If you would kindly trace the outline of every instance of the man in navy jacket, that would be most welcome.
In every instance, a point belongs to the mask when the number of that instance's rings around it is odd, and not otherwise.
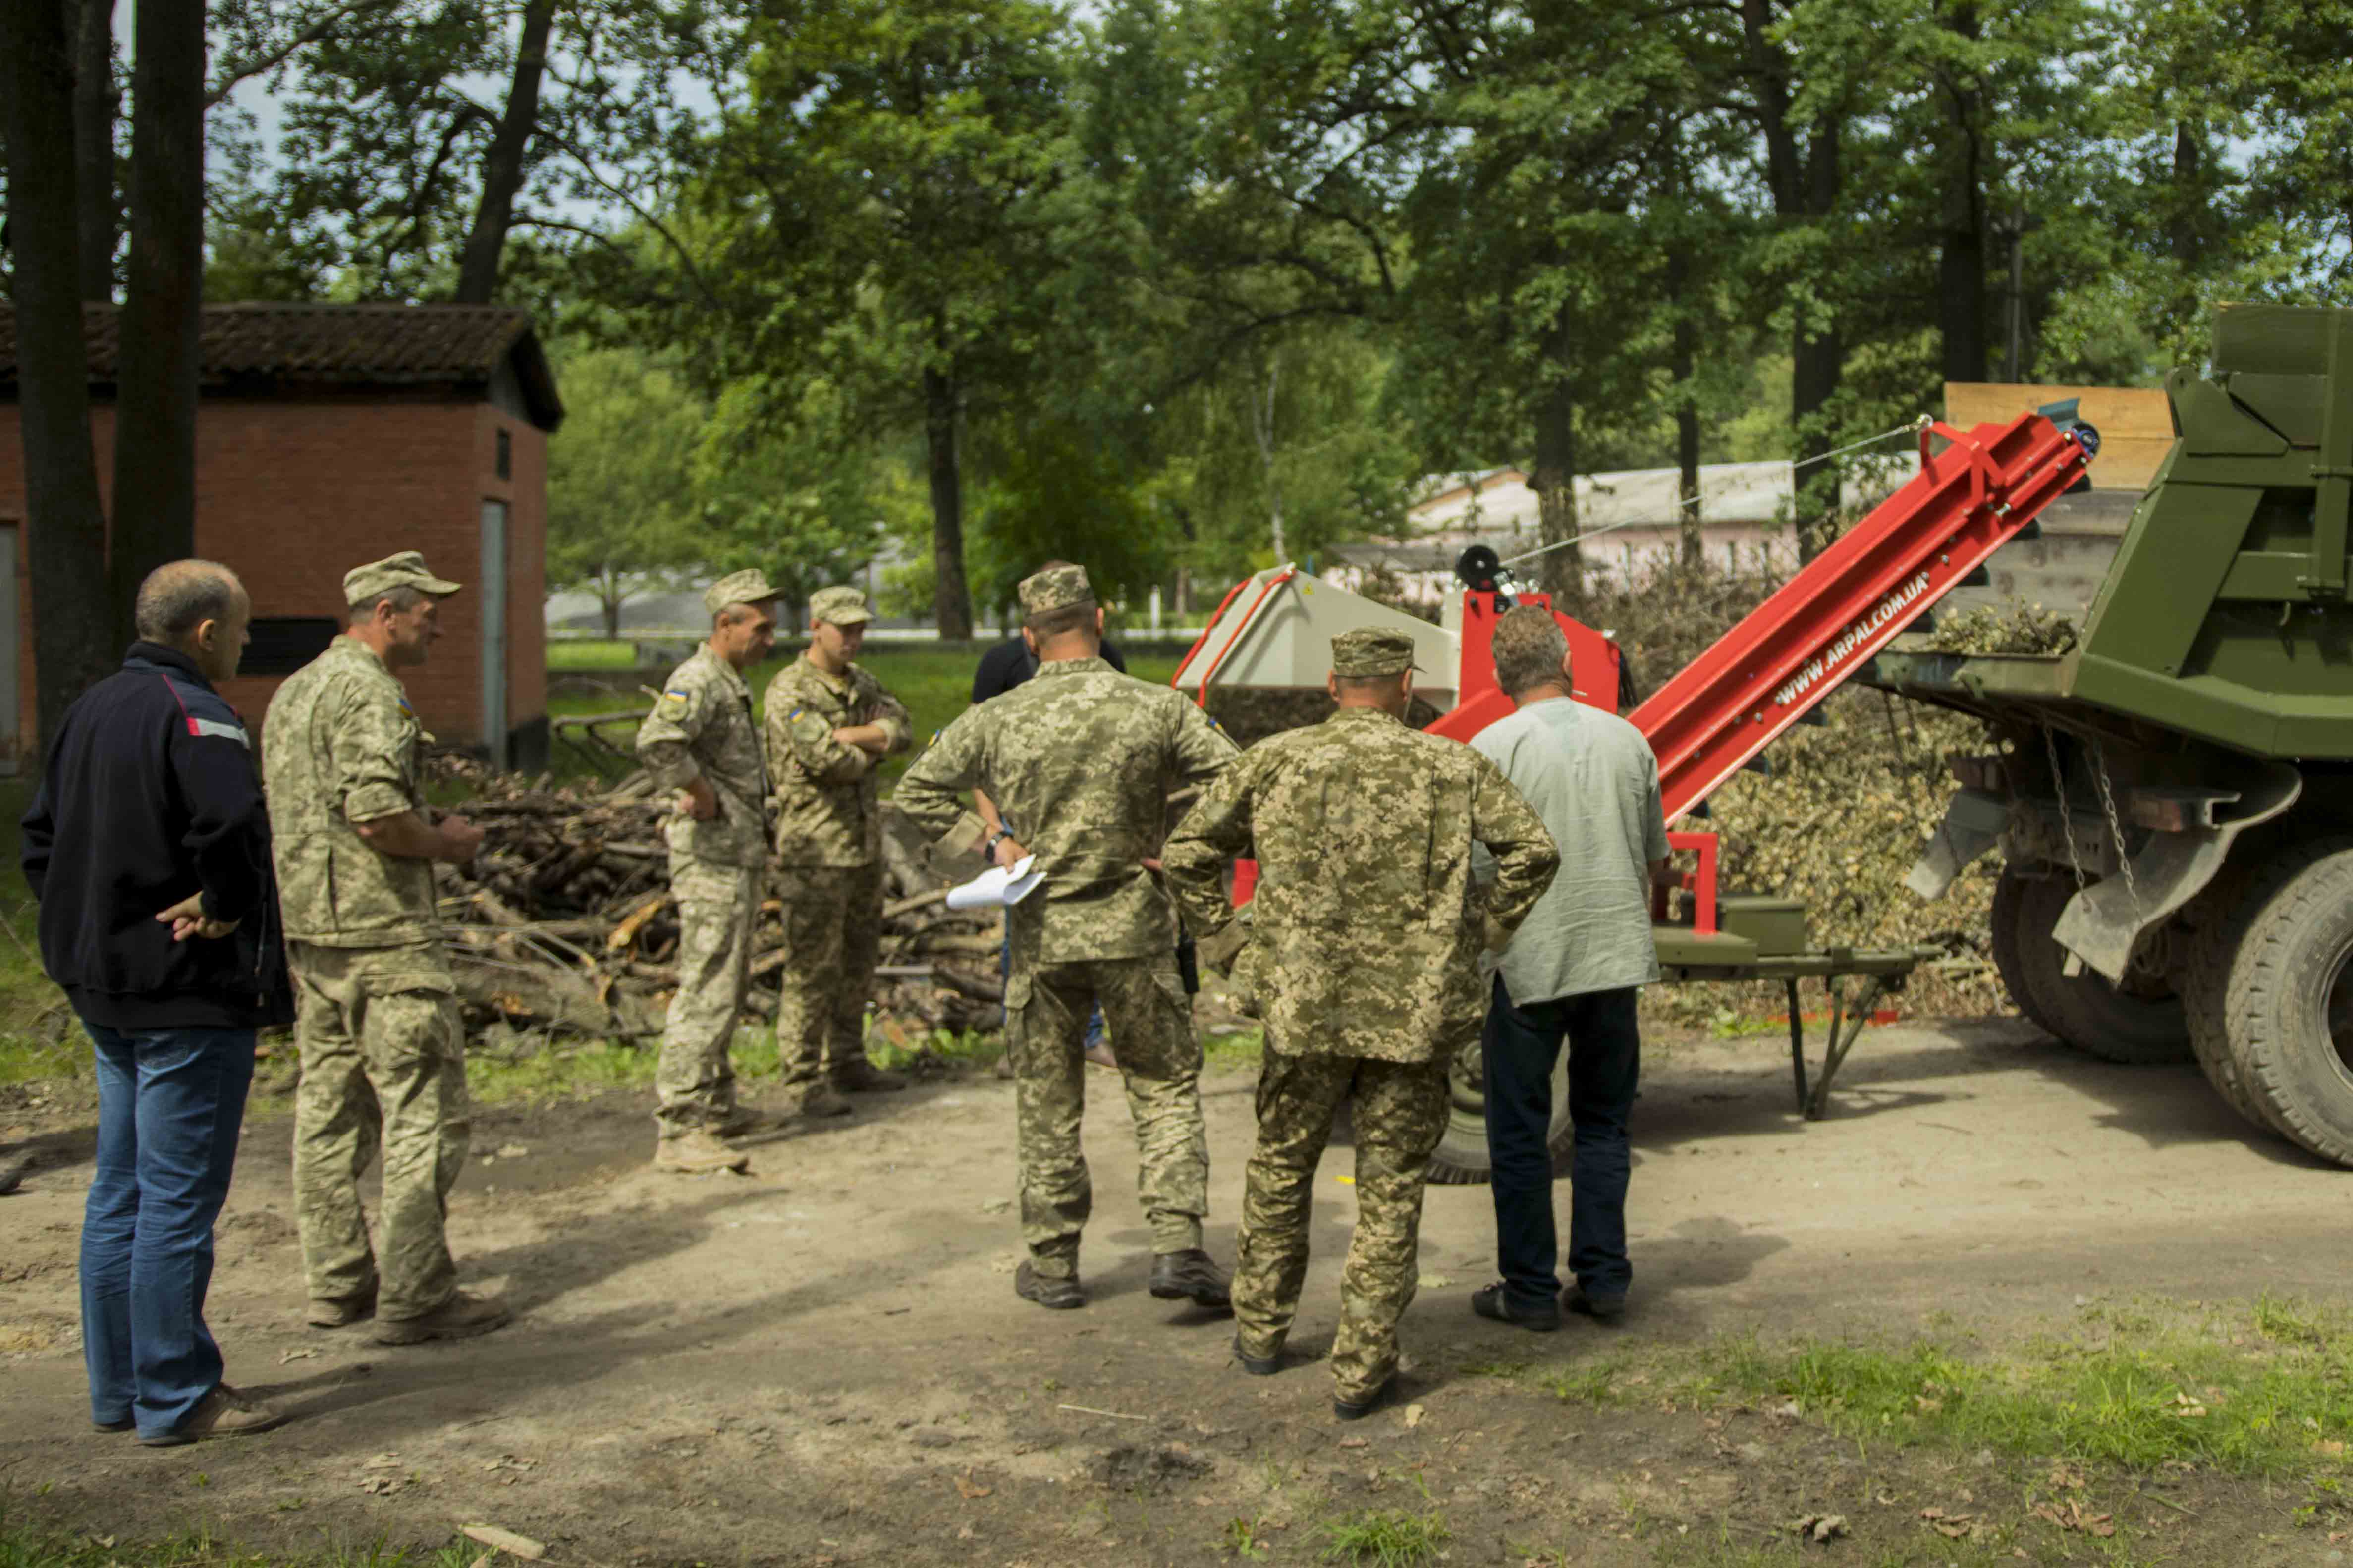
[[[280,1417],[222,1382],[223,1358],[204,1321],[216,1222],[229,1184],[259,1027],[290,1022],[293,1004],[280,942],[267,818],[247,730],[214,684],[235,674],[248,635],[250,602],[233,573],[213,563],[183,560],[156,569],[141,586],[133,613],[136,637],[121,670],[94,685],[70,706],[48,748],[40,791],[23,820],[22,868],[40,905],[38,929],[45,970],[66,993],[94,1045],[100,1096],[99,1141],[80,1254],[83,1328],[94,1424],[156,1447],[264,1429]]]

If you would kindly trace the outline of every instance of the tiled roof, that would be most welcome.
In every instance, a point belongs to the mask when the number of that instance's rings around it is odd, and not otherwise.
[[[201,378],[210,387],[280,384],[404,385],[485,384],[511,354],[535,416],[551,428],[563,412],[526,311],[501,306],[271,303],[207,304],[201,315]],[[92,383],[111,384],[119,373],[121,310],[111,304],[82,307]],[[14,390],[16,352],[14,308],[0,302],[0,389]]]

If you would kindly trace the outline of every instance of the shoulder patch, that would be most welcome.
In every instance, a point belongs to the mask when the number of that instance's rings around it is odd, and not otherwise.
[[[250,748],[249,738],[240,724],[191,717],[188,721],[189,732],[194,736],[203,737],[209,736],[232,740],[240,745]]]

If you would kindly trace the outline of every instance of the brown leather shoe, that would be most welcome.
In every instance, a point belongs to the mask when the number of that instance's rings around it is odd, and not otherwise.
[[[175,1427],[153,1435],[142,1434],[137,1441],[147,1447],[178,1446],[213,1437],[250,1435],[272,1428],[286,1420],[284,1415],[224,1384],[216,1384]]]
[[[390,1345],[412,1344],[436,1339],[459,1339],[487,1333],[507,1324],[512,1312],[502,1301],[474,1297],[460,1289],[431,1312],[407,1319],[379,1319],[372,1337],[377,1343]]]

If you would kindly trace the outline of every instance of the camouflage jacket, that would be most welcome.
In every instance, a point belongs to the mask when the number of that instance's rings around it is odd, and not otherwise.
[[[434,940],[439,931],[430,861],[385,855],[360,837],[354,825],[423,808],[420,743],[427,739],[396,678],[366,645],[348,635],[335,637],[323,653],[281,684],[269,704],[262,731],[264,778],[286,936],[296,941],[337,947],[381,947]]]
[[[1037,964],[1152,955],[1171,951],[1177,934],[1166,898],[1144,860],[1159,855],[1170,793],[1217,773],[1237,755],[1236,747],[1191,702],[1175,690],[1126,677],[1098,658],[1045,662],[1029,681],[964,713],[912,764],[893,798],[915,820],[956,849],[978,847],[986,825],[962,804],[966,789],[986,791],[1015,838],[1036,856],[1044,886],[1009,911],[1008,932],[1017,975]]]
[[[1500,949],[1550,883],[1558,854],[1543,823],[1493,764],[1466,745],[1414,731],[1378,710],[1345,708],[1319,725],[1264,740],[1218,779],[1170,837],[1162,856],[1170,888],[1212,963],[1231,955],[1244,935],[1221,885],[1225,860],[1254,852],[1261,870],[1243,961],[1259,997],[1270,1048],[1287,1055],[1326,1054],[1409,1062],[1447,1059],[1479,1032],[1486,1001],[1479,960],[1482,948]],[[1471,876],[1474,841],[1495,856],[1495,882],[1482,892]]]
[[[885,690],[871,673],[854,664],[838,679],[804,658],[793,660],[773,679],[765,697],[766,742],[774,765],[779,815],[775,832],[778,863],[788,866],[851,867],[872,864],[880,855],[879,785],[871,752],[834,740],[834,730],[872,723],[883,728],[891,753],[905,750],[912,742],[912,723],[904,707]]]
[[[708,782],[718,798],[719,814],[708,821],[696,821],[680,808],[665,826],[671,856],[744,868],[765,867],[767,850],[765,806],[769,792],[760,732],[754,718],[750,689],[743,676],[705,645],[672,672],[652,713],[638,727],[636,748],[656,786],[681,791],[699,776]]]

